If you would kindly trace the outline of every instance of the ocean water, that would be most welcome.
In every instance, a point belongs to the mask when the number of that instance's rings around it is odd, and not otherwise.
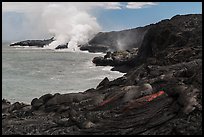
[[[41,96],[48,93],[54,94],[55,93],[73,93],[82,92],[90,88],[94,88],[98,85],[100,81],[107,77],[108,77],[110,81],[123,75],[122,73],[110,71],[111,67],[96,66],[92,63],[92,59],[97,56],[103,56],[103,54],[96,54],[80,52],[73,52],[60,50],[56,51],[48,49],[25,47],[9,47],[7,43],[2,43],[2,98],[5,98],[12,102],[16,102],[17,101],[21,102],[30,103],[33,98]]]

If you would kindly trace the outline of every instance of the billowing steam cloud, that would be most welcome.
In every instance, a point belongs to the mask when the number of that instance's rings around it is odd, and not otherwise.
[[[115,2],[80,2],[82,3],[76,2],[77,3],[71,2],[24,2],[2,2],[2,11],[3,19],[2,17],[3,38],[19,40],[25,39],[46,38],[53,36],[55,37],[55,41],[45,48],[54,48],[61,44],[65,44],[68,43],[69,49],[73,50],[77,50],[77,45],[83,44],[89,41],[95,34],[102,30],[101,29],[95,17],[91,13],[97,9],[120,10],[125,8],[129,9],[136,9],[144,7],[149,5],[157,5],[156,3],[148,2],[131,2],[127,3]],[[124,49],[128,42],[132,44],[128,34],[128,38],[123,36],[118,38],[117,44],[119,49]]]
[[[77,50],[77,45],[86,43],[91,38],[99,31],[100,31],[100,27],[97,22],[95,17],[94,17],[89,14],[84,10],[80,10],[77,6],[69,5],[64,6],[60,4],[51,4],[46,7],[45,8],[42,13],[42,19],[43,19],[45,23],[49,33],[54,34],[56,40],[49,45],[48,48],[54,48],[59,45],[68,43],[68,45],[69,49],[73,50]]]
[[[98,32],[102,30],[101,29],[95,17],[91,13],[96,9],[120,10],[125,8],[129,9],[136,9],[144,7],[149,5],[157,5],[156,3],[148,2],[131,2],[127,3],[115,2],[80,2],[82,3],[76,2],[30,2],[3,2],[2,5],[3,16],[2,21],[3,34],[4,34],[3,38],[19,40],[25,39],[46,38],[53,36],[55,37],[55,41],[45,48],[54,48],[59,45],[68,43],[69,49],[76,49],[78,45],[86,43],[90,39]],[[124,49],[128,41],[123,37],[118,40],[119,49]]]
[[[10,12],[10,11],[18,13],[22,16],[24,16],[23,20],[21,19],[21,25],[18,26],[22,27],[15,30],[19,30],[18,35],[26,35],[26,39],[32,37],[33,39],[41,37],[42,38],[46,38],[51,36],[55,36],[55,41],[45,48],[54,48],[61,44],[65,44],[68,43],[69,49],[76,50],[77,45],[86,43],[97,33],[102,29],[97,22],[96,18],[91,14],[94,7],[101,7],[95,3],[71,3],[67,2],[63,3],[62,2],[34,3],[29,3],[27,2],[23,3],[15,2],[10,3],[3,3],[3,11]],[[6,28],[11,28],[10,26]],[[11,35],[8,37],[12,37]],[[12,25],[14,24],[9,24]]]

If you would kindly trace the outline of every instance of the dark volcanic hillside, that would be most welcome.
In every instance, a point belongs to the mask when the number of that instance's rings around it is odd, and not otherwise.
[[[144,27],[140,27],[133,29],[120,31],[106,32],[101,32],[96,35],[93,39],[88,42],[88,44],[81,46],[80,50],[87,50],[90,52],[105,52],[110,51],[123,50],[135,48],[139,48],[142,44],[149,44],[153,39],[157,37],[158,42],[154,44],[162,44],[159,48],[164,49],[161,47],[165,47],[168,44],[174,44],[170,42],[172,42],[177,41],[176,45],[181,44],[185,45],[186,41],[187,43],[190,36],[191,36],[191,40],[197,41],[197,39],[202,40],[201,36],[196,36],[195,40],[189,33],[193,32],[195,36],[196,33],[201,34],[200,24],[202,20],[202,16],[200,15],[191,15],[181,16],[177,15],[171,19],[167,19],[155,24],[152,24]],[[141,53],[144,54],[142,55],[146,54],[150,55],[152,51],[146,51]],[[193,29],[193,28],[197,30],[191,30]],[[165,43],[161,43],[164,42],[165,41]],[[145,46],[142,47],[145,48]]]
[[[143,38],[150,26],[145,26],[147,27],[141,27],[133,29],[120,31],[106,32],[101,32],[96,35],[93,39],[88,42],[88,44],[84,45],[79,49],[83,50],[87,50],[90,52],[102,52],[111,51],[122,50],[131,49],[136,47],[140,47],[141,43],[142,45]]]
[[[125,70],[122,68],[132,68],[133,66],[137,66],[148,61],[152,63],[154,62],[159,65],[168,65],[188,61],[195,59],[201,58],[202,54],[202,14],[194,14],[192,15],[181,15],[183,16],[178,15],[169,20],[164,20],[157,23],[153,25],[148,26],[149,29],[146,32],[140,47],[138,51],[136,49],[136,53],[130,53],[121,54],[117,57],[107,59],[105,58],[96,58],[92,61],[97,65],[105,65],[116,66],[115,70],[119,70],[125,72],[126,72],[130,69]],[[132,52],[134,50],[128,49]],[[118,53],[114,53],[114,55],[116,54]]]
[[[82,93],[56,94],[47,94],[32,100],[31,105],[17,102],[12,104],[5,100],[2,100],[2,134],[18,134],[51,135],[55,134],[78,135],[154,135],[202,135],[202,42],[202,15],[184,15],[180,16],[176,16],[169,20],[164,20],[151,26],[145,34],[139,50],[134,49],[125,51],[108,52],[104,57],[97,57],[92,60],[98,65],[112,65],[118,70],[122,69],[127,72],[125,75],[112,81],[107,78],[100,82],[96,88],[92,88]]]
[[[164,58],[162,62],[161,60],[161,65],[166,65],[174,63],[182,62],[191,60],[191,58],[201,58],[201,53],[199,49],[202,48],[202,17],[201,13],[196,15],[185,15],[181,16],[179,15],[175,16],[169,20],[164,20],[156,24],[149,29],[145,36],[142,44],[140,49],[139,50],[137,59],[134,59],[135,64],[139,61],[144,61],[148,57],[154,57],[158,60],[160,60],[160,58]],[[175,55],[174,60],[171,60],[173,51],[174,51],[178,52]],[[188,52],[192,50],[191,49],[196,52]],[[182,48],[186,48],[183,51]],[[185,55],[188,54],[187,56]]]

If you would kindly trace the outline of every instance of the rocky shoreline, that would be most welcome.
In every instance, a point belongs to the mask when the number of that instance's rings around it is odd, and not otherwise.
[[[202,14],[188,15],[176,16],[169,20],[165,20],[155,24],[145,33],[143,40],[139,48],[135,47],[127,50],[121,51],[108,52],[104,57],[97,57],[92,60],[97,65],[107,65],[114,66],[114,69],[127,73],[125,75],[112,81],[105,77],[96,88],[92,88],[80,93],[58,94],[47,94],[32,100],[30,104],[26,104],[17,102],[12,104],[3,98],[2,103],[2,134],[7,135],[11,134],[30,135],[121,135],[202,135]]]

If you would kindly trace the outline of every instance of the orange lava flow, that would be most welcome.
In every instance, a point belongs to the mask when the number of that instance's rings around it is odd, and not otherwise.
[[[140,106],[145,104],[145,103],[149,102],[162,95],[166,92],[163,91],[159,91],[159,92],[149,95],[142,97],[138,99],[134,100],[127,105],[127,108],[132,109],[130,108],[135,108],[136,106]],[[99,104],[96,108],[99,107],[101,107],[120,98],[123,94],[118,94],[114,96],[106,100],[105,100]]]
[[[166,92],[163,91],[159,91],[159,92],[149,95],[145,96],[135,100],[137,102],[149,102],[158,97],[164,94]]]
[[[148,96],[150,97],[146,100],[148,101],[149,101],[149,102],[158,97],[164,94],[164,91],[160,91],[156,93]]]
[[[159,92],[149,95],[145,96],[130,102],[124,107],[123,111],[125,111],[135,108],[139,107],[149,102],[162,95],[166,93],[163,91],[159,91]]]

